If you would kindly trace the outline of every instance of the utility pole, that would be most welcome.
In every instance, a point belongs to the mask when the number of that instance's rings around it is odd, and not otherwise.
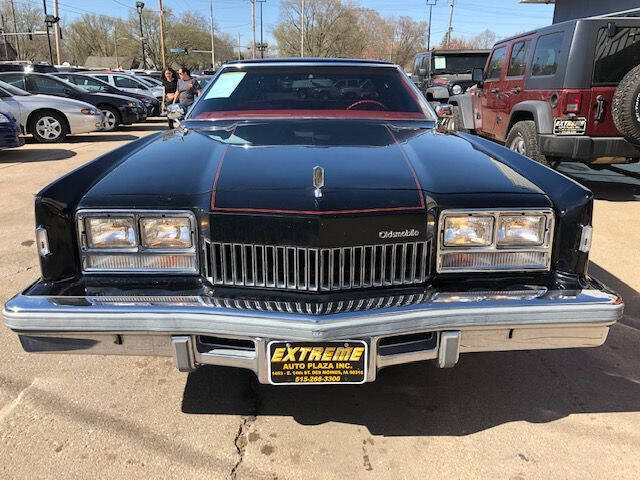
[[[257,0],[260,4],[260,46],[261,58],[264,58],[265,45],[263,41],[263,3],[267,2],[265,1],[267,0]]]
[[[432,16],[432,10],[433,6],[437,3],[437,0],[427,0],[427,6],[429,6],[429,19],[428,26],[427,47],[427,51],[431,50],[430,49],[431,32]]]
[[[446,45],[448,49],[450,44],[451,39],[452,27],[452,23],[454,8],[455,0],[451,0],[450,5],[450,14],[448,27],[447,34],[447,40]]]
[[[17,24],[15,9],[14,0],[10,0],[10,3],[12,12],[14,29],[14,33],[18,33]],[[16,36],[16,51],[17,59],[20,60],[21,58],[20,51],[20,47],[19,36]]]
[[[142,56],[143,68],[146,70],[147,66],[145,54],[144,38],[142,22],[142,12],[145,5],[143,1],[136,1],[136,9],[138,13],[139,17],[140,38],[141,44]]]
[[[59,21],[56,21],[54,25],[55,44],[57,65],[61,65],[61,53],[60,34],[60,30]],[[58,0],[54,0],[54,16],[59,18]]]
[[[117,39],[118,41],[117,32],[117,28],[115,24],[114,25],[114,41],[116,64],[116,70],[119,69],[120,66],[118,52]]]
[[[54,64],[53,57],[52,49],[50,39],[50,23],[46,20],[48,16],[47,11],[47,9],[46,0],[43,0],[43,4],[45,19],[47,38],[48,42],[48,46],[50,57],[50,62],[52,66]]]
[[[238,35],[238,60],[241,60],[241,46],[240,41],[241,35],[238,31],[237,37]]]
[[[215,53],[214,30],[214,17],[213,4],[213,0],[210,0],[210,25],[211,47],[211,59],[212,69],[216,70],[215,69]]]
[[[165,49],[164,28],[163,21],[163,7],[162,0],[158,0],[159,8],[159,21],[160,39],[161,53],[163,71],[166,68]]]
[[[301,0],[301,52],[300,56],[304,58],[304,45],[305,23],[305,1]]]
[[[251,4],[251,17],[252,39],[252,58],[255,59],[256,57],[256,42],[255,21],[255,0],[250,0]]]

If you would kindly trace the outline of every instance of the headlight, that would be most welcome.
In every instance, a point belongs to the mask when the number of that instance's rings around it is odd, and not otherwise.
[[[437,272],[522,271],[549,271],[551,264],[552,243],[554,224],[554,216],[552,210],[528,209],[520,210],[511,209],[502,211],[451,210],[442,212],[438,226]]]
[[[6,123],[10,122],[10,120],[6,114],[0,113],[0,123]]]
[[[191,223],[189,218],[185,217],[169,217],[165,218],[141,218],[141,236],[143,246],[150,248],[190,248],[192,245]]]
[[[487,246],[492,243],[494,218],[490,216],[449,216],[445,218],[444,231],[444,246]]]
[[[507,216],[500,216],[498,226],[498,245],[503,246],[516,246],[543,245],[546,224],[546,220],[545,216],[539,215],[511,215]]]
[[[185,273],[194,274],[198,273],[198,260],[195,216],[190,211],[108,210],[80,210],[77,214],[78,238],[83,273]]]
[[[81,113],[85,115],[96,115],[98,114],[98,110],[93,108],[83,108],[82,110],[81,108]]]
[[[111,218],[88,218],[85,225],[87,237],[87,244],[89,248],[126,248],[135,247],[137,243],[134,226],[134,221],[133,217],[115,217]]]
[[[452,87],[452,93],[456,95],[463,93],[463,87],[457,84]]]

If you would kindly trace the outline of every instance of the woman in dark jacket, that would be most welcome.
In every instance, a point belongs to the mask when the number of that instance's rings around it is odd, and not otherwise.
[[[169,105],[174,102],[177,95],[177,86],[178,78],[177,73],[172,69],[168,68],[163,71],[162,81],[164,90],[163,95],[163,102],[164,106]],[[173,128],[173,120],[168,119],[169,128]]]

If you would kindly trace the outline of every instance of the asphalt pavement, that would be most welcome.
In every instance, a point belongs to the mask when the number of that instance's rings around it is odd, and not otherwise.
[[[358,386],[277,387],[258,384],[252,372],[208,366],[188,375],[176,371],[170,358],[37,355],[23,353],[16,336],[0,325],[0,479],[202,478],[207,479],[412,479],[416,478],[575,479],[638,479],[640,470],[640,192],[640,165],[622,166],[595,171],[579,164],[562,164],[560,170],[592,188],[596,194],[591,273],[624,295],[627,306],[623,321],[613,327],[605,346],[594,349],[465,354],[454,369],[442,370],[427,362],[382,369],[375,383]],[[38,277],[38,262],[34,242],[33,195],[59,176],[109,150],[164,127],[159,120],[117,132],[82,135],[56,145],[29,144],[21,149],[0,151],[0,299],[1,303]]]

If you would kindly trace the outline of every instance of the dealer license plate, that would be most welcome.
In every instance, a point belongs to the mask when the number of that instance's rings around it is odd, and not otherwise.
[[[574,119],[555,119],[554,124],[554,135],[581,135],[585,134],[587,122],[586,118],[576,118]]]
[[[267,348],[270,383],[278,385],[299,384],[360,384],[366,381],[368,350],[366,342],[360,341],[343,341],[317,342],[293,342],[274,341],[269,343]]]

